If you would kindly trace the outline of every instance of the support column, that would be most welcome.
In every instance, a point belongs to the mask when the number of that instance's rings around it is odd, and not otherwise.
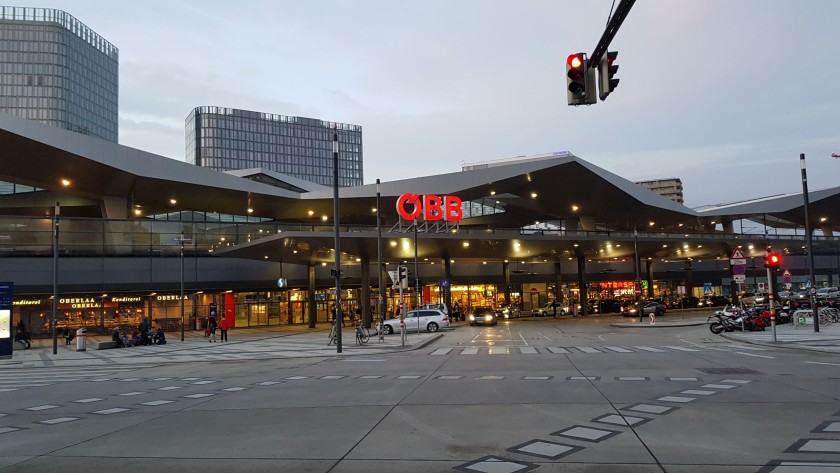
[[[365,327],[370,328],[372,319],[370,300],[371,293],[370,286],[370,258],[364,255],[361,262],[361,306],[363,322]]]
[[[511,294],[510,296],[511,288],[511,280],[510,265],[508,261],[503,261],[503,276],[505,288],[504,293],[504,300],[506,305],[510,307],[511,299]]]
[[[312,263],[307,266],[308,270],[308,295],[307,299],[308,303],[308,324],[309,328],[316,328],[317,310],[315,295],[315,267]]]
[[[554,262],[555,289],[555,300],[558,304],[563,302],[561,287],[562,285],[561,266],[561,262]]]
[[[823,236],[828,237],[832,237],[833,233],[832,229],[830,225],[821,225],[821,230],[823,234]]]
[[[646,259],[646,278],[648,282],[647,299],[653,299],[655,295],[654,294],[653,274],[652,261],[651,259]]]
[[[581,308],[580,315],[584,316],[588,315],[588,296],[586,274],[586,260],[585,255],[578,254],[577,257],[578,274],[579,296]]]

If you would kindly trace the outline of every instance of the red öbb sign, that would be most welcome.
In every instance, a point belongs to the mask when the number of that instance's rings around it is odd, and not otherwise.
[[[396,210],[401,217],[407,220],[414,220],[422,215],[426,221],[444,220],[449,221],[457,221],[463,219],[462,205],[462,201],[459,197],[455,196],[422,195],[410,193],[402,194],[397,200],[396,205]]]

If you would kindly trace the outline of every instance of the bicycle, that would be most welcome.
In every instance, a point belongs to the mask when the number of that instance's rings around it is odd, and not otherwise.
[[[337,336],[338,338],[337,329],[337,323],[333,322],[330,332],[328,340],[328,346],[335,344],[337,345]]]
[[[354,321],[355,329],[356,344],[363,345],[369,341],[370,333],[368,328],[364,327],[361,320]]]

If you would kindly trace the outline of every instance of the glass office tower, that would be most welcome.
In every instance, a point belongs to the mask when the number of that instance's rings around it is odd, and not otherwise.
[[[0,111],[54,126],[114,142],[118,142],[118,49],[68,13],[56,9],[0,6]]]
[[[260,168],[278,172],[326,186],[333,186],[333,129],[337,128],[339,144],[339,186],[344,187],[363,185],[362,126],[330,122],[317,119],[278,115],[220,107],[202,106],[194,109],[186,119],[186,159],[188,163],[223,171],[239,169]]]

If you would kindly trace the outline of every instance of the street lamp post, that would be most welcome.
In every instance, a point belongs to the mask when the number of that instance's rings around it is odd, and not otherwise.
[[[384,323],[385,307],[383,276],[382,249],[382,232],[381,209],[380,178],[375,181],[377,186],[376,201],[377,233],[377,249],[378,257],[377,261],[379,294],[378,300],[379,312],[379,323],[378,330],[380,343],[384,341],[383,332]]]
[[[342,333],[338,322],[343,319],[341,300],[341,294],[340,241],[339,226],[340,222],[339,209],[339,150],[337,128],[335,124],[333,139],[333,183],[334,215],[334,238],[335,266],[334,273],[336,289],[336,314],[333,321],[335,326],[336,340],[336,349],[337,353],[342,353]]]
[[[59,227],[60,203],[56,201],[54,216],[53,254],[53,292],[52,321],[53,354],[57,354],[57,306],[59,302],[58,291],[58,253],[59,249],[58,245],[59,237]]]
[[[185,309],[184,294],[185,290],[184,285],[184,243],[188,243],[192,240],[185,237],[182,229],[180,236],[174,240],[180,243],[180,315],[181,337],[181,341],[184,341],[185,337],[184,331],[185,317]]]
[[[801,176],[803,189],[805,227],[807,246],[809,275],[811,283],[810,295],[811,305],[813,313],[814,331],[819,333],[819,320],[815,294],[816,288],[815,272],[814,265],[812,237],[809,218],[809,201],[805,157],[804,153],[800,153]]]
[[[635,292],[636,293],[637,305],[639,313],[639,322],[642,323],[643,321],[643,309],[641,301],[642,299],[641,291],[640,268],[640,263],[638,251],[638,234],[636,229],[634,229],[634,263],[636,283]]]

